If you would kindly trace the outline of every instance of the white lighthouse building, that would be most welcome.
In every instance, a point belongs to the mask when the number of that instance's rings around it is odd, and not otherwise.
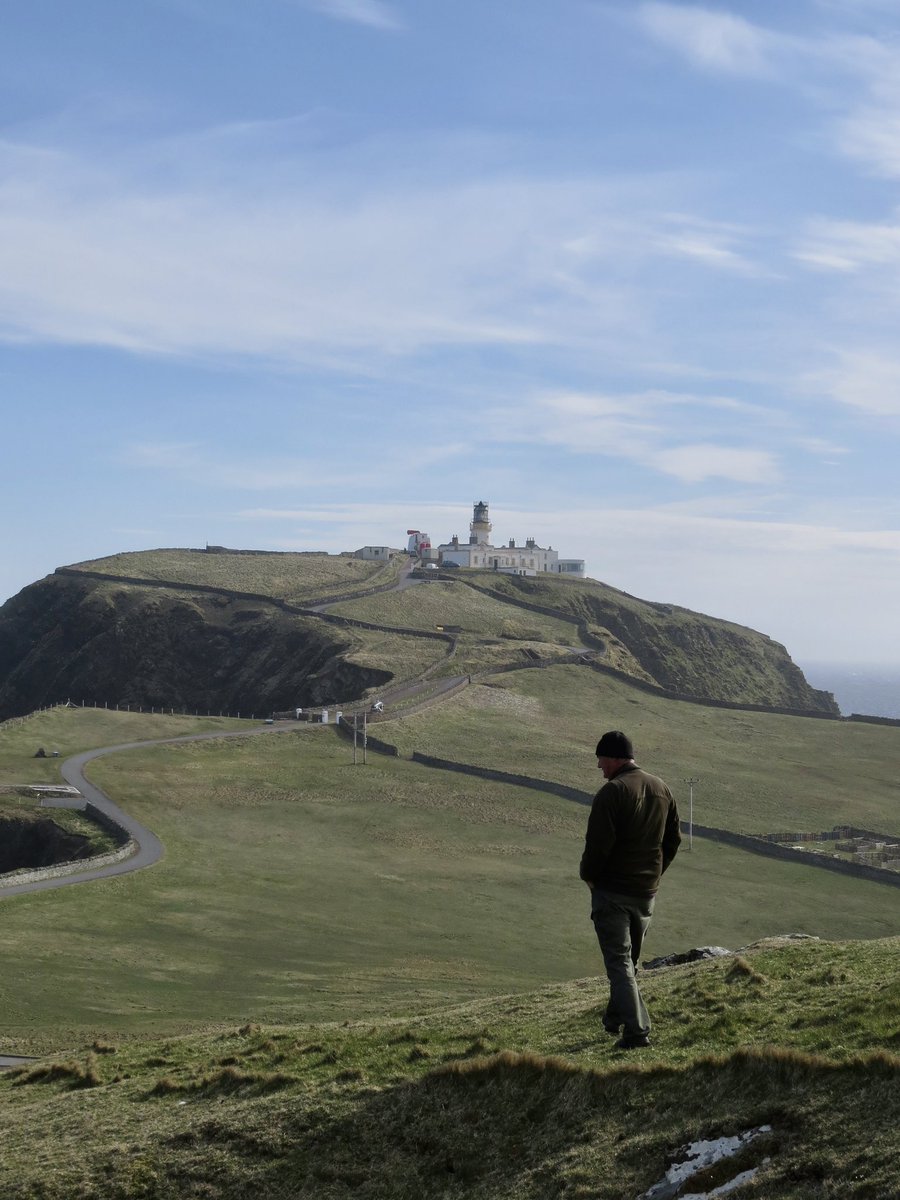
[[[482,499],[474,504],[468,543],[462,543],[455,534],[448,543],[437,546],[440,564],[454,564],[460,567],[498,571],[502,573],[532,576],[543,573],[551,573],[572,578],[584,578],[585,563],[580,559],[561,559],[557,551],[550,547],[545,548],[538,546],[534,538],[528,538],[523,545],[517,545],[515,538],[510,538],[507,545],[496,547],[491,542],[492,523],[489,518],[489,505]]]

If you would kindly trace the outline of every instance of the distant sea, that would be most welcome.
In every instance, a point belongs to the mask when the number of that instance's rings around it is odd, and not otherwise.
[[[896,665],[798,662],[808,681],[814,687],[832,692],[844,717],[853,713],[885,717],[900,718],[900,663]]]

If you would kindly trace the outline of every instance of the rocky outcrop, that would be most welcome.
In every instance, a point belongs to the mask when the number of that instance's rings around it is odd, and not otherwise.
[[[69,698],[121,705],[172,707],[185,711],[218,711],[264,714],[271,711],[354,698],[391,680],[390,673],[353,665],[343,657],[352,644],[343,629],[285,611],[277,604],[216,594],[137,586],[74,575],[53,575],[28,587],[0,609],[0,720]]]

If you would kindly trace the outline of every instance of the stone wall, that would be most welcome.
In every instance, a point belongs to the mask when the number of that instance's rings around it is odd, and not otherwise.
[[[84,810],[85,814],[92,820],[114,836],[120,843],[116,850],[83,859],[30,870],[16,871],[0,876],[0,897],[5,886],[17,886],[90,871],[128,859],[136,853],[137,845],[125,829],[92,803],[88,802]]]
[[[696,824],[692,827],[694,836],[731,845],[759,855],[832,871],[848,876],[885,884],[892,887],[900,887],[900,873],[889,870],[795,850],[791,847],[768,841],[748,835]],[[446,760],[414,751],[410,757],[412,761],[434,768],[528,788],[561,797],[587,806],[592,803],[593,795],[569,786],[514,773]],[[682,819],[681,827],[684,837],[689,833],[688,823]],[[390,746],[385,752],[398,756],[397,746]]]

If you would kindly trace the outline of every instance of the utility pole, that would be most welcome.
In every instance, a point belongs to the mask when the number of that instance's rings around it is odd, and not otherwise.
[[[683,781],[689,785],[689,849],[693,850],[693,790],[694,786],[700,783],[699,779],[691,778]]]
[[[353,764],[357,765],[358,761],[357,752],[359,728],[359,711],[354,711],[353,732]],[[362,729],[362,762],[364,766],[367,762],[367,710],[364,709],[362,714],[363,718]]]
[[[364,709],[363,714],[363,764],[365,765],[367,761],[367,709]]]

